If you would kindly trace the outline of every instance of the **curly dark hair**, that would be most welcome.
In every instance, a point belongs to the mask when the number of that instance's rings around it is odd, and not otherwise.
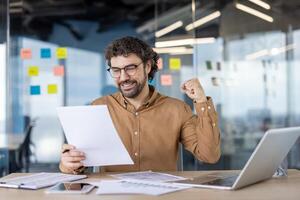
[[[105,51],[105,57],[107,61],[109,66],[111,66],[111,59],[112,57],[121,56],[128,56],[128,55],[133,53],[137,55],[143,62],[144,64],[148,61],[152,62],[151,63],[151,69],[148,75],[148,81],[152,81],[158,69],[157,63],[159,58],[159,56],[148,44],[141,40],[137,38],[129,36],[126,36],[113,41],[112,43],[108,45]]]

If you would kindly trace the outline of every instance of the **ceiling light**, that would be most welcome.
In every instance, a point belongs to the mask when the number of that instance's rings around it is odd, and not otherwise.
[[[221,14],[221,12],[219,11],[215,11],[217,12],[214,12],[202,18],[197,20],[194,22],[190,24],[189,24],[185,27],[186,31],[189,31],[206,23],[214,19],[218,18]]]
[[[291,50],[295,48],[294,44],[289,44],[289,45],[281,47],[276,48],[268,49],[261,50],[250,54],[246,55],[246,60],[252,60],[265,56],[274,56],[287,51]]]
[[[272,17],[261,12],[249,7],[239,3],[236,3],[236,8],[248,13],[260,18],[269,22],[273,22],[274,21]]]
[[[168,54],[192,54],[193,52],[193,48],[179,47],[171,47],[169,48],[153,48],[154,51],[160,54],[165,54],[163,53]]]
[[[267,3],[263,1],[259,0],[248,0],[251,2],[258,5],[259,6],[264,8],[268,10],[272,7]]]
[[[207,38],[193,38],[183,39],[173,40],[163,41],[155,42],[155,47],[167,47],[178,46],[191,45],[198,44],[211,43],[215,42],[215,38],[211,37]]]
[[[157,38],[162,36],[182,26],[183,24],[183,22],[182,21],[178,21],[160,30],[155,32],[155,37],[157,37]]]

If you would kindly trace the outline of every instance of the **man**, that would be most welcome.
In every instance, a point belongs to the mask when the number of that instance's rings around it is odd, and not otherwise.
[[[107,47],[105,55],[109,66],[108,70],[113,78],[119,90],[117,93],[99,98],[93,101],[92,105],[107,105],[116,129],[120,137],[134,162],[134,165],[107,166],[102,168],[103,171],[141,171],[145,170],[172,171],[176,170],[178,150],[178,143],[181,142],[185,148],[196,156],[199,160],[209,163],[213,163],[217,162],[220,156],[220,137],[217,119],[217,114],[214,108],[211,98],[206,97],[198,79],[191,79],[182,84],[181,89],[189,97],[193,100],[197,115],[193,115],[190,107],[182,101],[158,93],[153,86],[148,85],[148,81],[152,80],[158,68],[157,64],[159,56],[154,52],[152,48],[144,42],[134,37],[125,37],[114,41]],[[73,145],[64,144],[62,156],[61,154],[60,170],[65,173],[79,173],[83,165],[81,162],[85,158],[83,152],[79,152]]]

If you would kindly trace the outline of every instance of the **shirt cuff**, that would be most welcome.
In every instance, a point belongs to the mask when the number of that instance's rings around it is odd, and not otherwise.
[[[194,106],[198,116],[201,117],[207,117],[216,115],[216,111],[211,97],[207,97],[207,101],[202,103],[195,103],[194,101]]]

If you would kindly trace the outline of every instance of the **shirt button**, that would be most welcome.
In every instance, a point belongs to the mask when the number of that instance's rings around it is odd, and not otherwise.
[[[134,153],[135,156],[139,156],[138,155],[137,151],[136,153]]]
[[[203,107],[201,107],[201,111],[204,111],[206,109]]]
[[[209,107],[208,105],[208,109],[211,109],[210,105]]]
[[[136,112],[135,115],[138,116],[138,112]]]
[[[216,126],[216,124],[214,123],[211,125]]]
[[[135,130],[134,135],[138,135],[138,132],[136,131]]]

